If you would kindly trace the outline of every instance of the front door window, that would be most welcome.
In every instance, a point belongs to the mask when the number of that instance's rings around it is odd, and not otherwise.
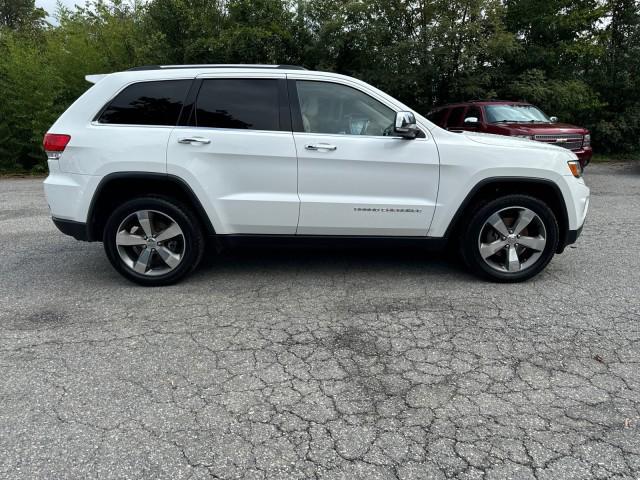
[[[393,126],[395,118],[395,111],[362,92],[347,86],[333,83],[313,81],[297,81],[297,86],[304,132],[312,133],[349,135],[386,136],[393,135]]]

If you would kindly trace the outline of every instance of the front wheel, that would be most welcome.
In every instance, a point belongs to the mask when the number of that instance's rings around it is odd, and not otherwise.
[[[145,286],[159,286],[177,282],[193,270],[199,264],[204,248],[204,238],[196,217],[185,207],[169,198],[157,197],[144,197],[128,201],[116,209],[109,218],[105,226],[103,241],[106,253],[113,266],[126,278]]]
[[[466,264],[476,273],[495,281],[504,282],[514,282],[523,281],[533,277],[543,270],[553,257],[557,248],[559,237],[559,229],[555,215],[548,205],[538,199],[524,195],[510,195],[490,201],[473,213],[461,238],[461,251]]]

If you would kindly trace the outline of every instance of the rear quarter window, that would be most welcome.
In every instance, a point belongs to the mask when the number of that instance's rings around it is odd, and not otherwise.
[[[130,85],[118,94],[102,111],[98,116],[98,122],[104,124],[151,125],[176,126],[188,88],[193,80],[174,80],[141,82]]]

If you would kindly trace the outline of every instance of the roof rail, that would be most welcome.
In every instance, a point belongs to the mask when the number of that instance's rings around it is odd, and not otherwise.
[[[497,99],[491,98],[493,99],[475,99],[467,100],[466,104],[467,103],[482,102],[516,102],[518,101],[510,100]],[[466,103],[464,102],[458,102],[461,103]]]
[[[127,70],[128,71],[141,71],[156,70],[183,69],[206,68],[237,68],[260,69],[276,69],[299,70],[307,70],[303,67],[294,65],[266,65],[258,64],[254,65],[250,64],[196,64],[192,65],[150,65],[134,67]]]

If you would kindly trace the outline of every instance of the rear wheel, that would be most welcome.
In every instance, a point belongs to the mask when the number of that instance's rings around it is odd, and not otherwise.
[[[527,280],[543,270],[555,254],[559,237],[559,228],[553,211],[543,202],[533,197],[522,195],[509,195],[489,202],[473,213],[461,239],[461,251],[466,264],[475,272],[496,281],[505,282],[514,282]]]
[[[137,283],[148,286],[167,285],[178,281],[195,269],[201,259],[204,249],[204,238],[196,217],[184,206],[168,198],[158,197],[143,197],[126,202],[114,211],[107,221],[104,232],[103,242],[106,253],[113,266],[125,277]]]

